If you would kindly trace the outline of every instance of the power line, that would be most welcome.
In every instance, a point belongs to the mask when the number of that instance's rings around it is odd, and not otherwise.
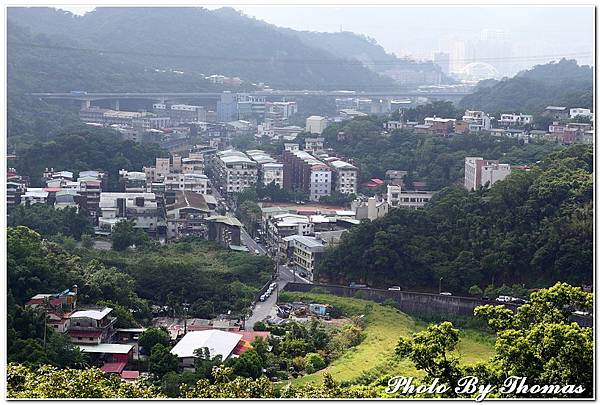
[[[416,63],[421,62],[409,59],[361,61],[357,60],[339,59],[300,59],[269,57],[261,58],[228,57],[207,55],[193,54],[155,53],[150,52],[126,51],[50,45],[44,45],[24,42],[8,41],[7,44],[11,45],[24,47],[96,53],[101,55],[108,54],[135,56],[161,57],[166,58],[201,59],[231,62],[258,63],[284,63],[336,65],[373,65],[388,66]],[[546,60],[550,58],[585,57],[593,56],[591,52],[587,53],[573,53],[519,56],[471,58],[457,59],[452,59],[453,62],[461,62],[465,63],[474,62],[479,62],[534,61]]]

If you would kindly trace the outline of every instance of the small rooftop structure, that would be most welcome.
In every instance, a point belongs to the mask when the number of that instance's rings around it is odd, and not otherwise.
[[[120,354],[126,354],[130,353],[133,349],[135,345],[129,344],[114,344],[101,343],[101,344],[85,346],[87,345],[80,345],[78,346],[81,351],[85,353],[97,353]]]
[[[89,318],[97,320],[100,320],[107,316],[112,310],[112,308],[105,307],[102,311],[96,310],[85,310],[77,311],[72,314],[71,314],[70,318]]]

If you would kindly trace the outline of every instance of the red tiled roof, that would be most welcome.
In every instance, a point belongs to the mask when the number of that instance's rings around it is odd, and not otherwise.
[[[134,380],[139,378],[140,376],[140,372],[138,371],[125,370],[121,372],[121,378],[128,380]]]
[[[270,336],[270,332],[266,331],[238,331],[240,332],[233,332],[242,336],[242,339],[238,343],[234,349],[232,353],[238,355],[240,355],[251,348],[251,342],[255,340],[258,337],[268,338]]]
[[[101,370],[106,373],[121,373],[124,369],[127,363],[128,362],[113,362],[111,363],[106,363],[102,366]]]

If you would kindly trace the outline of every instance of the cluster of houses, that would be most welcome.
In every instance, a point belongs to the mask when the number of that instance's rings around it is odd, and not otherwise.
[[[114,374],[126,381],[136,381],[141,373],[134,361],[148,354],[143,352],[138,343],[139,337],[147,328],[116,328],[117,319],[114,315],[112,308],[86,305],[82,307],[77,305],[78,288],[76,285],[60,293],[37,294],[26,302],[26,307],[45,312],[47,326],[68,337],[71,342],[90,358],[91,362],[107,374]],[[270,332],[243,331],[239,324],[230,320],[184,319],[154,318],[153,325],[165,327],[170,335],[173,346],[171,353],[177,356],[183,368],[193,368],[196,349],[208,348],[211,357],[221,355],[223,360],[240,355],[252,347],[252,342],[258,337],[269,338]]]
[[[454,134],[477,133],[484,132],[496,136],[506,136],[521,139],[527,142],[531,141],[544,140],[568,144],[578,143],[593,144],[594,132],[591,122],[593,122],[593,114],[589,109],[581,108],[570,108],[559,106],[548,106],[541,115],[552,120],[547,130],[537,129],[531,129],[533,122],[533,116],[528,114],[516,113],[501,114],[498,119],[491,117],[483,111],[466,110],[461,119],[437,117],[426,117],[422,123],[407,121],[387,121],[384,125],[384,129],[388,131],[399,129],[410,129],[419,134],[431,134],[441,136],[450,136]],[[589,119],[591,123],[573,122],[578,117],[584,117]]]

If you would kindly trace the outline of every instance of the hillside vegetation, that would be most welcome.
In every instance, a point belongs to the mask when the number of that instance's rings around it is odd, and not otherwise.
[[[374,286],[394,285],[427,291],[437,291],[439,280],[443,278],[444,289],[456,293],[466,293],[471,286],[526,284],[527,288],[548,286],[559,280],[577,285],[591,283],[593,259],[593,150],[590,146],[576,145],[552,154],[528,171],[515,171],[504,180],[496,183],[489,189],[468,192],[461,187],[442,189],[423,210],[392,209],[384,218],[362,223],[344,235],[338,247],[327,252],[319,272],[319,279],[343,283],[362,281]]]
[[[488,81],[482,82],[474,93],[466,96],[460,101],[460,106],[469,109],[483,110],[489,112],[505,112],[509,113],[518,112],[536,114],[541,112],[549,105],[572,107],[593,108],[593,69],[589,66],[579,66],[575,60],[562,59],[558,62],[535,66],[531,69],[521,72],[512,78],[507,78],[500,81]]]
[[[422,322],[417,321],[394,308],[359,298],[346,298],[320,293],[302,293],[285,291],[280,294],[280,301],[298,301],[326,303],[340,309],[347,316],[365,315],[365,339],[357,346],[350,349],[326,368],[314,374],[308,375],[292,381],[295,386],[318,382],[322,382],[325,374],[330,374],[336,381],[351,381],[355,384],[368,384],[385,375],[400,375],[422,377],[423,373],[416,370],[412,362],[406,359],[402,360],[395,357],[394,353],[399,337],[403,336],[407,337],[414,333],[423,329],[426,325]],[[487,361],[493,354],[493,338],[485,332],[473,330],[463,330],[461,343],[458,348],[457,352],[466,363],[470,364],[480,361]]]

